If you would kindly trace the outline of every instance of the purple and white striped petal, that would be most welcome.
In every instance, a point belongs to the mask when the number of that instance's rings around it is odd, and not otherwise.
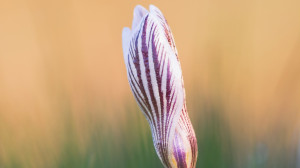
[[[186,110],[185,98],[185,94],[181,69],[174,40],[166,20],[158,8],[150,4],[150,12],[141,6],[137,6],[134,10],[134,17],[131,31],[128,27],[123,29],[123,50],[129,83],[134,96],[150,125],[155,148],[158,155],[165,167],[195,167],[197,155],[197,147],[195,134]]]

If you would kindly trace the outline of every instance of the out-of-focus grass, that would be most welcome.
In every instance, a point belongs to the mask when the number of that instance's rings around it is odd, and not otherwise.
[[[135,104],[126,104],[125,117],[122,122],[118,123],[117,130],[112,129],[114,124],[104,118],[97,124],[90,123],[87,135],[87,140],[82,144],[79,140],[78,133],[72,116],[72,112],[69,107],[64,107],[61,115],[63,124],[62,131],[65,134],[60,147],[55,149],[57,157],[53,160],[47,158],[47,151],[41,151],[44,156],[40,156],[43,167],[74,168],[89,168],[110,167],[114,168],[125,167],[135,168],[146,167],[144,168],[162,167],[153,147],[150,129],[146,120]],[[218,105],[211,105],[207,110],[205,115],[203,115],[204,119],[192,119],[194,124],[198,140],[199,154],[197,167],[202,168],[239,168],[242,161],[242,167],[251,168],[276,168],[295,167],[297,162],[296,158],[297,154],[289,148],[285,148],[285,144],[279,141],[271,150],[272,145],[267,142],[263,143],[255,142],[254,146],[249,148],[237,145],[233,136],[228,123],[222,114],[222,111]],[[8,156],[9,161],[0,163],[0,168],[14,168],[37,167],[35,162],[31,160],[22,160],[21,154],[29,154],[22,151]],[[28,143],[30,151],[35,146],[31,143]],[[242,155],[246,152],[245,156],[237,157],[237,155]],[[192,109],[198,110],[197,106]],[[51,161],[51,165],[46,164]]]
[[[71,167],[78,168],[115,167],[157,167],[162,167],[153,147],[151,133],[145,119],[135,106],[127,109],[126,114],[125,123],[119,125],[118,131],[114,132],[110,127],[112,124],[104,120],[96,124],[92,131],[87,135],[91,138],[86,142],[84,151],[80,151],[80,144],[76,141],[78,138],[75,134],[74,126],[72,128],[70,117],[66,117],[65,123],[71,124],[65,128],[67,133],[65,143],[60,151],[61,151],[59,159],[56,166],[62,168],[67,168]]]

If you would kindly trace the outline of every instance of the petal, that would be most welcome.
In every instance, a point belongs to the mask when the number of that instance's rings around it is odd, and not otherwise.
[[[138,25],[141,21],[143,17],[149,13],[145,8],[140,5],[137,5],[134,10],[133,19],[132,26],[132,30],[134,30]]]
[[[126,66],[127,66],[127,61],[129,46],[131,38],[131,31],[128,27],[124,27],[126,28],[123,28],[122,35],[122,41],[123,53]]]

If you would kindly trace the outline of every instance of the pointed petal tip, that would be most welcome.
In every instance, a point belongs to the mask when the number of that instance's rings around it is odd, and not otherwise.
[[[151,4],[149,6],[149,10],[157,8],[155,5]]]
[[[134,9],[134,13],[137,12],[148,12],[147,8],[146,10],[142,5],[136,5]]]
[[[133,19],[132,26],[132,30],[134,30],[138,25],[144,16],[148,14],[149,13],[148,10],[146,10],[143,6],[139,5],[138,5],[134,8]]]
[[[162,13],[155,5],[151,4],[149,6],[149,11],[151,12],[155,12]]]

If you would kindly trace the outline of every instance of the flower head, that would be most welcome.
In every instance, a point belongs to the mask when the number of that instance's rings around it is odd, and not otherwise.
[[[130,86],[136,100],[139,106],[149,123],[151,129],[155,149],[160,159],[165,167],[172,168],[176,167],[181,168],[195,168],[197,157],[197,143],[194,131],[187,113],[185,98],[185,93],[181,68],[174,40],[170,29],[165,18],[159,9],[151,4],[149,11],[139,5],[134,8],[134,16],[131,31],[128,27],[123,29],[122,38],[124,58],[127,70],[127,74]]]

